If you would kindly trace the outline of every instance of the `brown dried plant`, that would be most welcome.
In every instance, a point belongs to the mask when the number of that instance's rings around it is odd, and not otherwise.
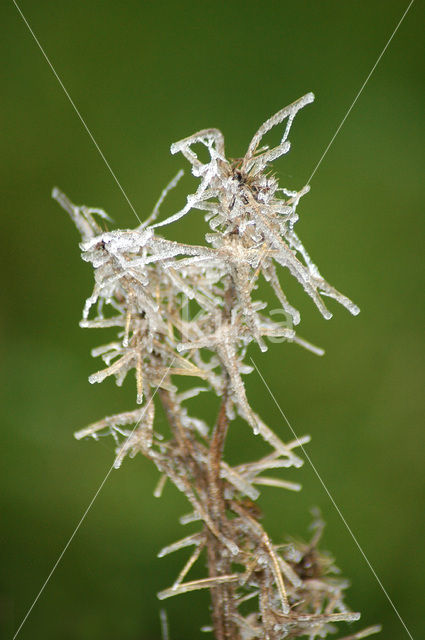
[[[313,538],[306,544],[297,542],[273,543],[260,522],[261,513],[255,503],[262,485],[298,490],[300,485],[265,474],[275,470],[304,464],[296,449],[309,441],[308,435],[284,444],[250,407],[242,377],[253,369],[246,363],[247,347],[254,341],[265,351],[268,341],[287,339],[319,354],[323,352],[297,336],[293,327],[300,322],[300,314],[288,301],[279,281],[278,267],[285,267],[295,277],[326,319],[332,317],[321,296],[332,297],[356,316],[360,309],[323,279],[294,231],[298,203],[309,187],[294,192],[280,187],[269,165],[291,148],[287,137],[296,113],[315,99],[311,92],[267,120],[255,134],[243,159],[226,160],[223,135],[216,129],[205,129],[171,146],[171,153],[183,153],[200,185],[181,210],[164,221],[155,223],[163,198],[177,182],[182,172],[166,187],[149,219],[133,230],[104,231],[96,219],[108,217],[102,210],[73,205],[57,188],[52,194],[74,221],[82,237],[82,258],[94,267],[95,287],[85,306],[81,326],[95,328],[117,327],[117,340],[93,350],[93,356],[100,356],[107,366],[88,378],[93,384],[113,375],[120,386],[129,371],[135,370],[138,408],[105,418],[76,433],[77,439],[111,434],[116,442],[115,467],[139,452],[154,462],[162,476],[155,494],[159,496],[167,477],[190,501],[192,512],[181,519],[182,523],[199,522],[198,531],[162,549],[160,557],[184,547],[195,548],[171,587],[157,594],[160,599],[204,588],[211,590],[212,630],[217,640],[283,639],[299,637],[322,638],[334,630],[333,622],[358,620],[360,614],[351,612],[343,602],[347,582],[336,576],[332,560],[317,549],[323,524],[316,518]],[[267,443],[271,451],[260,460],[232,466],[223,459],[225,440],[232,421],[238,416]],[[172,223],[193,210],[200,210],[210,228],[205,235],[206,245],[196,246],[167,240],[156,234],[160,226]],[[218,415],[213,425],[190,415],[187,404],[191,398],[207,390],[221,398]],[[269,283],[287,319],[278,323],[254,297],[261,276]],[[155,423],[155,405],[160,401],[169,422],[171,437],[162,434]],[[277,147],[260,146],[264,135],[284,122],[284,132]],[[206,555],[207,577],[195,580],[185,579],[193,565]],[[188,389],[179,388],[178,376],[191,376],[195,383]],[[379,630],[373,626],[347,638],[363,638]],[[210,157],[205,163],[198,158],[200,146]],[[195,316],[188,317],[188,299]]]

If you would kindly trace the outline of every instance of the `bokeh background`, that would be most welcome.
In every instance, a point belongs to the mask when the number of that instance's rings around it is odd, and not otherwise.
[[[415,639],[423,633],[424,550],[423,433],[422,249],[423,155],[423,35],[418,2],[414,4],[311,183],[312,192],[301,201],[298,232],[327,279],[358,303],[363,312],[356,319],[330,301],[335,317],[326,323],[298,286],[282,273],[282,282],[304,318],[300,333],[327,350],[320,359],[292,345],[275,345],[265,355],[253,350],[253,356],[298,434],[312,434],[308,452]],[[1,333],[1,559],[0,620],[3,638],[11,638],[114,459],[112,442],[76,442],[72,431],[106,414],[134,407],[134,384],[118,390],[111,381],[92,388],[86,378],[99,367],[88,353],[105,338],[78,326],[82,305],[92,286],[91,268],[80,260],[75,229],[50,196],[52,185],[58,185],[76,202],[105,208],[120,227],[135,226],[134,216],[11,1],[2,4],[0,135],[2,249],[0,253],[2,288]],[[323,1],[141,2],[21,0],[20,6],[142,219],[149,213],[163,187],[186,161],[169,154],[169,144],[204,127],[217,126],[225,133],[229,156],[242,156],[256,128],[271,114],[311,90],[317,101],[298,115],[291,133],[292,151],[275,165],[284,186],[298,189],[304,184],[408,4],[407,0]],[[160,501],[151,496],[159,474],[140,456],[110,477],[20,633],[20,639],[159,640],[159,607],[155,593],[171,583],[184,560],[184,552],[159,560],[155,555],[162,546],[188,533],[177,518],[188,510],[184,499],[169,485]],[[363,614],[363,624],[384,623],[382,638],[394,640],[408,636],[308,464],[301,470],[285,476],[304,483],[301,495],[265,488],[260,501],[271,535],[308,537],[309,508],[319,506],[328,524],[323,543],[352,582],[347,601]],[[193,594],[166,601],[172,640],[199,638],[199,626],[208,622],[208,594]],[[292,436],[255,372],[246,379],[253,405],[284,439]],[[228,448],[251,460],[260,446],[243,427],[235,427]],[[191,243],[201,240],[202,216],[195,213],[175,225],[175,236]],[[163,215],[176,211],[195,184],[188,174],[163,207]],[[215,404],[201,406],[205,419],[214,420]]]

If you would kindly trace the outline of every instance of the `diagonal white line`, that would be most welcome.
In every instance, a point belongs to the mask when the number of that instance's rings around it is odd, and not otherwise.
[[[20,8],[15,0],[12,0],[22,19],[27,27],[45,59],[64,92],[69,101],[82,124],[103,160],[127,202],[140,224],[142,224],[142,222],[134,207],[106,158],[86,123],[59,76],[50,60],[36,36]]]
[[[257,366],[252,357],[249,357],[252,363],[278,409],[291,431],[302,451],[312,468],[315,474],[341,519],[372,573],[404,628],[410,639],[413,640],[413,636],[411,634],[404,621],[373,567],[360,544],[337,504],[302,443],[299,440],[297,435],[266,381]]]
[[[12,640],[16,639],[19,633],[29,616],[62,559],[72,541],[89,512],[114,468],[114,463],[113,463],[99,486],[90,502],[68,540],[36,596],[14,635]],[[174,358],[167,369],[158,385],[155,389],[148,403],[147,403],[143,414],[125,441],[122,446],[124,446],[130,439],[143,418],[147,410],[154,398],[158,390],[173,364],[176,358]]]
[[[364,89],[366,85],[376,68],[392,40],[402,23],[405,17],[413,4],[414,0],[411,0],[409,4],[392,33],[372,68],[354,99],[351,105],[336,130],[334,134],[315,167],[306,184],[310,183],[331,146],[350,113]]]
[[[140,224],[143,224],[133,205],[127,195],[89,128],[83,118],[46,53],[17,3],[16,0],[12,0],[22,19],[27,27],[45,59],[64,92],[74,110],[115,181],[123,195]],[[82,524],[86,518],[89,512],[114,468],[114,463],[113,463],[98,488],[56,561],[14,635],[12,640],[16,639],[21,630],[48,583]],[[174,362],[175,358],[170,364],[159,384],[155,389],[153,394],[146,406],[143,415],[135,425],[132,431],[125,442],[129,440],[145,415],[147,409],[154,398],[161,384]]]
[[[405,17],[413,4],[414,0],[411,0],[384,47],[362,85],[354,99],[327,146],[306,183],[309,184],[319,167],[334,141],[360,96],[369,80],[376,68],[389,45],[402,23]],[[254,278],[254,275],[250,281],[250,285]]]

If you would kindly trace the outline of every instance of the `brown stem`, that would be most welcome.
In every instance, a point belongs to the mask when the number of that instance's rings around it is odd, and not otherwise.
[[[211,439],[208,460],[208,508],[216,526],[222,534],[226,535],[227,531],[226,505],[224,497],[223,482],[220,476],[220,469],[226,435],[228,430],[229,422],[227,414],[228,392],[226,388],[215,427]],[[237,640],[240,636],[235,620],[236,609],[235,604],[235,588],[233,584],[224,584],[211,589],[212,607],[212,615],[214,631],[217,640]],[[207,539],[208,562],[209,576],[213,577],[230,574],[232,568],[228,549],[225,549],[217,537],[208,532]]]
[[[224,495],[223,482],[220,476],[221,461],[223,454],[225,441],[229,425],[228,412],[229,390],[229,381],[227,372],[223,372],[226,377],[226,381],[222,401],[214,430],[211,438],[208,459],[208,495],[209,511],[219,531],[227,537],[228,522],[226,515],[226,505]],[[239,640],[240,636],[238,627],[235,621],[237,612],[235,604],[235,586],[231,584],[224,584],[211,589],[213,628],[217,640]],[[231,573],[232,565],[229,550],[225,548],[215,536],[208,532],[207,538],[208,567],[210,578]],[[225,293],[225,306],[223,312],[223,322],[228,322],[235,299],[235,289],[233,283],[230,279]]]
[[[227,522],[223,483],[220,474],[221,463],[229,422],[227,413],[229,397],[228,383],[227,382],[214,431],[211,437],[206,465],[200,464],[197,452],[197,443],[180,422],[178,411],[171,393],[163,388],[158,391],[170,425],[179,448],[187,470],[186,479],[192,486],[196,495],[205,495],[207,504],[203,505],[206,534],[209,577],[228,576],[233,568],[229,548],[225,544],[229,528]],[[240,640],[240,635],[236,621],[235,584],[221,584],[211,589],[213,629],[217,640]]]
[[[194,445],[189,434],[180,421],[178,408],[170,392],[166,389],[160,388],[158,393],[162,404],[165,410],[169,424],[180,449],[183,459],[188,465],[193,478],[197,478],[202,481],[202,471],[199,467],[195,454]],[[196,487],[195,481],[195,489],[200,487]]]
[[[230,584],[222,584],[211,589],[212,611],[212,618],[214,633],[216,640],[240,640],[239,630],[235,622],[236,609],[235,604],[235,592],[234,585]],[[214,577],[227,574],[230,569],[231,561],[224,556],[227,552],[214,535],[208,531],[207,534],[207,547],[209,576]]]
[[[211,513],[216,521],[223,524],[226,518],[225,509],[225,504],[223,490],[223,483],[220,477],[221,458],[223,454],[225,439],[227,434],[229,423],[227,415],[228,393],[227,388],[224,394],[217,421],[211,438],[208,459],[208,493]]]

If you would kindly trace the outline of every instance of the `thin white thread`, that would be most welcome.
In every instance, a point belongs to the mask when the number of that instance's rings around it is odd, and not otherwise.
[[[352,103],[327,146],[306,183],[308,186],[330,148],[343,125],[364,89],[366,85],[376,68],[389,45],[402,23],[410,8],[415,0],[411,0],[409,4],[387,42],[361,87],[354,99]],[[255,272],[250,281],[250,285],[253,281],[255,276]],[[261,263],[263,258],[261,258],[259,263]]]
[[[51,578],[72,541],[85,519],[98,496],[114,468],[115,459],[106,475],[102,481],[70,537],[55,563],[26,614],[19,626],[12,639],[15,640],[37,602]],[[176,358],[174,358],[165,372],[162,378],[152,395],[144,410],[143,414],[123,444],[123,448],[130,439],[138,426],[143,419],[146,412],[162,383],[172,366]]]
[[[252,357],[249,357],[251,361],[277,407],[290,429],[294,437],[297,441],[302,451],[312,468],[315,474],[344,524],[368,566],[378,583],[380,587],[403,626],[410,639],[414,640],[404,621],[373,567],[366,555],[364,551],[346,520],[321,476],[312,461],[285,414],[279,404]]]
[[[90,130],[79,111],[47,55],[29,24],[22,11],[15,0],[12,0],[15,6],[41,52],[81,122],[115,181],[138,221],[143,224],[130,200],[111,167]],[[72,541],[85,519],[111,473],[114,468],[114,463],[113,463],[97,490],[59,556],[26,614],[14,635],[12,640],[16,639],[29,616],[62,559]],[[135,425],[126,442],[130,439],[135,430],[142,420],[160,385],[170,369],[174,361],[173,359],[164,375],[149,401],[141,418]]]
[[[366,85],[376,68],[385,52],[414,2],[414,0],[411,0],[383,49],[372,68],[350,106],[344,117],[337,128],[337,129],[315,167],[306,184],[310,184],[312,178],[315,174],[335,139],[350,113],[364,89]]]
[[[161,637],[161,640],[170,640],[169,635],[169,631],[168,618],[167,613],[165,609],[161,609],[160,612]]]
[[[15,0],[12,0],[15,6],[28,29],[53,73],[60,85],[82,124],[92,141],[107,167],[123,195],[140,224],[142,224],[141,220],[125,191],[103,153],[90,130],[79,111],[50,60],[44,50],[20,8]]]

